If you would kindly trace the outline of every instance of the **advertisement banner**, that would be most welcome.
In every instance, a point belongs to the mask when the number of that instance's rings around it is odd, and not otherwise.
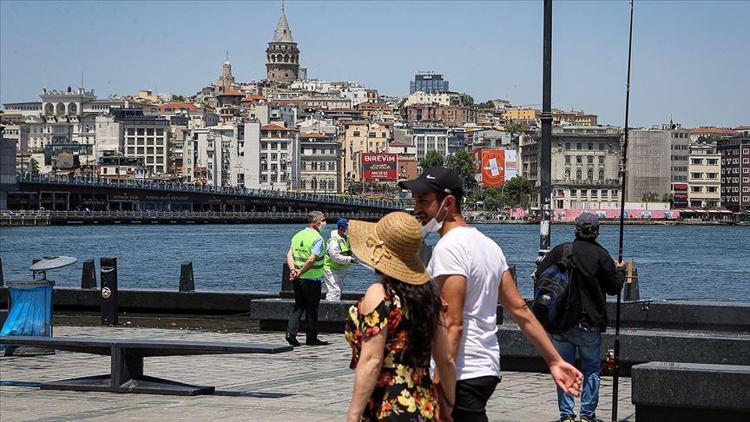
[[[484,189],[491,186],[502,187],[505,181],[505,151],[502,149],[483,149],[481,153],[482,180]]]
[[[362,177],[366,180],[371,181],[375,180],[380,181],[397,181],[397,171],[398,167],[397,162],[397,154],[375,153],[364,153],[361,155]]]
[[[505,181],[507,181],[518,175],[518,165],[517,152],[514,150],[505,150]]]

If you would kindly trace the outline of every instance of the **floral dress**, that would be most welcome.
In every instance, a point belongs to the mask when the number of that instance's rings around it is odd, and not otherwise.
[[[376,335],[382,330],[387,328],[387,334],[383,364],[376,384],[361,418],[362,421],[425,421],[438,420],[438,407],[436,390],[430,378],[428,365],[421,367],[413,367],[405,352],[410,339],[412,327],[407,309],[402,308],[399,297],[393,292],[386,288],[386,296],[372,312],[364,314],[359,310],[364,297],[354,306],[350,307],[344,335],[352,348],[353,353],[350,368],[356,368],[360,355],[363,339]]]

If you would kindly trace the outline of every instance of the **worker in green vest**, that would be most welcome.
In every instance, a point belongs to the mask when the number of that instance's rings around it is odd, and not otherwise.
[[[327,251],[324,262],[324,279],[327,290],[326,301],[337,301],[341,299],[341,292],[348,268],[354,263],[354,259],[347,235],[348,223],[347,219],[340,219],[337,223],[337,230],[332,231],[327,246]]]
[[[329,344],[319,339],[317,330],[318,308],[322,292],[321,283],[324,276],[325,242],[321,234],[326,224],[325,215],[318,211],[314,211],[309,214],[309,226],[295,234],[292,239],[290,248],[287,255],[287,263],[290,269],[290,278],[295,298],[295,303],[288,322],[286,341],[293,346],[299,346],[300,344],[296,337],[298,332],[302,314],[306,313],[306,344],[311,346]]]

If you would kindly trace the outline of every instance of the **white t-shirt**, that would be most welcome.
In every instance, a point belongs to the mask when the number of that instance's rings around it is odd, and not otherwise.
[[[466,277],[466,292],[463,310],[463,330],[456,362],[457,379],[461,380],[487,376],[500,376],[500,352],[497,337],[497,314],[498,292],[503,273],[509,269],[501,248],[493,241],[475,228],[459,226],[451,230],[440,239],[434,248],[431,260],[428,265],[428,270],[433,277],[453,275],[460,275]]]

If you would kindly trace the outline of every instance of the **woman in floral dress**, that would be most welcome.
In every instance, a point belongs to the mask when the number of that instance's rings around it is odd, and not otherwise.
[[[350,367],[355,369],[355,382],[348,414],[348,421],[426,421],[439,420],[438,388],[442,388],[448,407],[453,404],[455,393],[455,365],[450,356],[445,329],[441,324],[442,303],[435,285],[418,256],[422,241],[422,226],[411,215],[401,212],[395,212],[387,215],[377,223],[350,221],[350,240],[353,251],[361,263],[373,268],[380,277],[379,281],[370,286],[362,299],[350,308],[345,335],[352,348],[353,354]],[[435,361],[441,385],[433,384],[429,369],[431,356]]]

